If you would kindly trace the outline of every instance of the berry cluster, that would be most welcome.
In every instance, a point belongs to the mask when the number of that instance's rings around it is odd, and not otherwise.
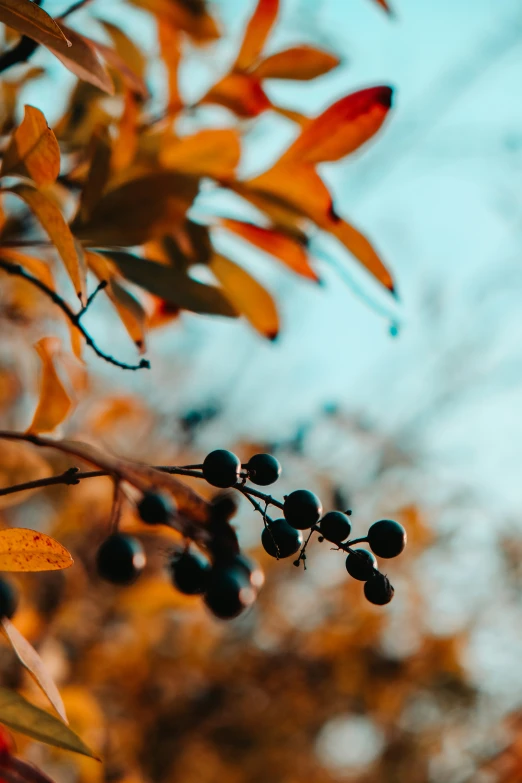
[[[313,535],[317,534],[319,542],[327,541],[346,554],[346,570],[352,578],[364,582],[364,594],[371,603],[383,606],[391,601],[394,591],[387,577],[379,571],[375,555],[384,559],[394,558],[402,552],[406,544],[406,530],[394,520],[382,519],[371,525],[366,537],[349,540],[352,528],[350,517],[351,512],[330,511],[324,514],[320,499],[309,490],[299,489],[286,496],[282,502],[248,485],[248,481],[259,486],[269,486],[281,476],[281,465],[271,454],[256,454],[244,465],[233,452],[219,449],[209,453],[202,464],[169,469],[170,472],[204,479],[213,486],[222,489],[232,488],[244,495],[262,516],[264,525],[261,537],[262,546],[269,555],[277,559],[291,557],[299,553],[294,565],[306,564],[306,549]],[[168,563],[169,575],[175,588],[186,595],[202,595],[204,603],[215,616],[222,619],[234,618],[254,603],[265,578],[258,566],[243,554],[230,547],[204,553],[188,544],[183,550],[172,555]],[[96,565],[99,576],[117,585],[128,585],[136,580],[146,564],[145,554],[138,538],[117,531],[104,541],[97,552]],[[143,495],[137,507],[140,518],[147,524],[169,524],[178,511],[171,497],[152,491]],[[219,497],[211,508],[213,519],[228,522],[237,509],[231,495]],[[267,513],[270,505],[281,510],[283,515],[273,520]],[[354,545],[368,543],[369,550]],[[309,531],[305,540],[302,531]]]

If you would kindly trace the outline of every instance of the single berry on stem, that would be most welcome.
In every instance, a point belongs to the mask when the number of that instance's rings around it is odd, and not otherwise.
[[[372,524],[368,532],[368,542],[373,552],[379,557],[387,559],[396,557],[404,550],[407,540],[407,535],[405,529],[397,522],[393,520],[383,519]]]
[[[209,453],[204,460],[202,468],[203,475],[207,482],[214,486],[222,488],[228,488],[237,483],[240,477],[241,464],[239,458],[231,452],[223,449],[219,449]]]
[[[14,615],[18,606],[19,598],[18,591],[11,583],[0,577],[0,619],[4,618],[11,619]]]
[[[170,520],[176,513],[176,505],[172,498],[164,493],[151,491],[144,494],[138,504],[137,507],[139,515],[143,522],[150,525],[159,524],[168,524]]]
[[[221,619],[231,619],[236,617],[255,602],[257,594],[256,590],[252,585],[246,570],[236,565],[225,565],[215,564],[210,573],[207,588],[204,597],[205,604],[214,615]]]
[[[303,543],[303,537],[300,531],[291,526],[284,518],[280,518],[268,523],[262,532],[261,539],[262,546],[269,555],[277,559],[289,557],[298,552]]]
[[[319,521],[322,513],[322,505],[320,500],[313,492],[302,489],[293,492],[285,497],[283,511],[285,518],[290,525],[297,529],[302,530],[310,528]]]
[[[357,548],[348,554],[345,565],[348,573],[355,579],[361,581],[366,581],[372,577],[377,567],[377,562],[375,556],[367,550],[362,548]]]
[[[337,511],[330,511],[320,520],[320,530],[322,535],[331,542],[340,544],[349,538],[351,531],[351,524],[348,516],[344,513]]]
[[[266,486],[272,484],[277,481],[281,474],[282,470],[281,466],[277,459],[270,454],[264,453],[260,453],[251,457],[246,467],[250,480],[257,485]]]
[[[99,547],[96,557],[96,566],[98,574],[102,579],[118,585],[129,585],[135,581],[145,566],[146,558],[141,543],[135,537],[120,533],[116,533],[107,538]]]
[[[394,590],[387,577],[379,572],[377,572],[364,584],[364,594],[368,601],[376,605],[384,605],[389,603],[392,599],[394,594]]]
[[[210,571],[210,565],[207,559],[199,552],[188,550],[182,553],[174,555],[169,564],[170,575],[174,586],[182,593],[188,595],[195,595],[203,593],[206,588]]]

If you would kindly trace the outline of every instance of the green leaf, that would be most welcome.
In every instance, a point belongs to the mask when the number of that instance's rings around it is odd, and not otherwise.
[[[32,704],[14,691],[6,688],[0,688],[0,722],[12,729],[47,744],[81,754],[92,758],[99,759],[70,728],[57,718]]]

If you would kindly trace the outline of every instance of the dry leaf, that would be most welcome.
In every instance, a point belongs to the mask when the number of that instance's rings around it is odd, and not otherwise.
[[[64,705],[58,690],[42,659],[36,650],[32,646],[10,621],[6,616],[1,621],[1,623],[4,633],[20,662],[24,666],[34,679],[48,699],[64,723],[68,723]]]
[[[0,531],[0,571],[21,572],[34,572],[60,570],[73,566],[73,560],[69,552],[61,544],[45,534],[25,528],[9,528]]]
[[[48,126],[43,113],[38,109],[26,104],[24,118],[22,122],[12,135],[8,146],[4,154],[0,171],[0,176],[19,174],[28,177],[34,181],[37,186],[43,186],[54,182],[58,177],[60,170],[60,152],[57,140],[53,132]]]
[[[53,337],[43,337],[34,346],[42,362],[42,374],[40,384],[39,402],[30,426],[27,432],[51,432],[65,419],[72,409],[72,400],[56,370],[54,362],[60,348],[60,341]]]
[[[79,78],[97,87],[110,95],[114,94],[114,85],[92,42],[61,22],[62,29],[72,44],[69,48],[61,41],[40,41],[73,73]]]
[[[0,22],[35,40],[47,46],[47,41],[60,41],[67,46],[67,38],[59,25],[41,8],[30,0],[0,0]]]
[[[276,307],[271,296],[262,285],[251,276],[246,270],[222,255],[215,254],[210,261],[210,268],[222,286],[227,296],[238,311],[243,314],[255,329],[265,337],[273,340],[277,337],[279,330],[279,321]]]

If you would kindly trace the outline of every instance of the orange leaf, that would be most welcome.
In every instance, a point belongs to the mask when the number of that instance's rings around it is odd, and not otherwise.
[[[48,126],[43,114],[39,109],[25,104],[24,111],[24,118],[22,122],[12,135],[4,155],[0,172],[1,176],[17,174],[29,177],[40,187],[56,181],[60,171],[60,152],[57,140],[53,132]]]
[[[335,161],[353,152],[372,137],[380,128],[391,106],[392,96],[391,88],[382,86],[370,88],[348,95],[335,103],[319,116],[308,123],[295,141],[282,156],[281,162],[296,161],[313,164],[325,161]]]
[[[0,571],[21,572],[35,572],[65,569],[73,565],[73,560],[69,552],[61,544],[45,534],[24,528],[9,528],[0,531]]]
[[[167,168],[195,175],[211,177],[218,180],[232,179],[240,160],[241,150],[240,136],[235,129],[206,129],[166,144],[162,148],[160,155],[161,163]]]
[[[222,219],[219,224],[266,252],[277,258],[295,272],[309,279],[318,281],[318,276],[310,265],[304,247],[296,240],[278,231],[261,227],[250,223],[229,219]]]
[[[210,268],[222,286],[226,295],[237,310],[244,315],[251,324],[260,334],[274,341],[279,331],[279,320],[277,310],[272,297],[261,284],[252,277],[246,270],[222,255],[215,254],[210,261]]]
[[[234,65],[234,70],[245,71],[255,64],[261,53],[271,29],[275,22],[279,11],[279,0],[259,0],[256,8],[248,23],[243,39],[240,50]]]
[[[325,51],[319,50],[312,46],[302,45],[285,50],[272,55],[261,61],[252,71],[252,75],[259,79],[272,78],[280,79],[309,80],[327,73],[339,65],[340,59]]]
[[[126,63],[128,67],[139,79],[143,80],[146,66],[146,58],[138,46],[121,29],[110,22],[100,19],[99,21],[109,36],[116,51],[122,60]]]
[[[67,724],[68,722],[63,702],[58,690],[40,655],[10,621],[6,616],[1,621],[1,625],[4,633],[20,662],[32,676],[43,692],[47,697],[61,719]]]
[[[28,185],[18,185],[5,190],[21,198],[30,208],[55,246],[68,272],[77,294],[81,301],[85,300],[86,285],[85,272],[81,258],[78,252],[71,232],[58,206],[47,195]]]
[[[54,363],[56,355],[59,351],[59,339],[50,337],[44,337],[35,344],[35,348],[42,362],[43,367],[40,388],[39,402],[30,426],[27,431],[35,433],[42,432],[51,432],[65,419],[72,409],[72,401],[61,380],[57,373]]]
[[[90,246],[124,246],[140,245],[150,239],[164,234],[183,223],[187,211],[198,191],[198,181],[193,177],[172,172],[159,172],[131,180],[104,194],[94,207],[88,221],[83,223],[77,217],[71,226],[75,235]]]
[[[341,219],[337,219],[325,224],[322,226],[338,239],[361,264],[386,288],[393,294],[395,294],[394,282],[392,276],[367,238],[352,225]]]
[[[102,255],[86,250],[86,258],[89,266],[100,281],[104,280],[109,282],[105,292],[115,307],[123,324],[131,338],[138,348],[140,353],[144,353],[146,348],[145,341],[145,328],[146,314],[142,306],[135,297],[130,294],[116,279],[112,267]]]
[[[55,286],[53,277],[50,269],[47,263],[40,259],[20,252],[14,249],[4,248],[0,248],[0,257],[12,263],[20,265],[38,279],[44,283],[50,288],[54,290]]]
[[[104,65],[99,58],[93,43],[75,31],[62,24],[63,29],[72,44],[70,48],[64,43],[55,39],[42,42],[64,65],[68,69],[79,78],[97,87],[108,94],[114,94],[114,85]]]
[[[185,31],[199,44],[219,38],[219,31],[215,21],[205,8],[202,2],[172,2],[172,0],[129,0],[132,4],[142,8],[158,16],[158,18],[165,17],[173,26]]]
[[[30,0],[0,0],[0,22],[37,41],[45,45],[51,40],[60,41],[67,45],[67,39],[60,27],[43,9]]]
[[[258,79],[254,78],[247,74],[234,72],[227,75],[213,86],[200,101],[200,103],[216,103],[224,106],[240,117],[254,117],[269,109],[271,104]]]
[[[179,29],[175,26],[165,17],[158,18],[158,41],[163,62],[167,70],[168,84],[168,114],[174,114],[179,111],[182,106],[182,101],[180,97],[178,83],[178,70],[181,57],[181,37]]]
[[[134,93],[145,99],[149,96],[148,90],[143,78],[136,74],[127,64],[117,51],[105,45],[86,36],[82,36],[83,40],[94,48],[101,57],[103,61],[117,71],[125,86]]]
[[[110,165],[112,152],[109,134],[107,128],[101,127],[95,131],[91,140],[92,155],[87,177],[81,193],[79,209],[78,211],[80,219],[84,222],[88,219],[96,203],[98,202],[109,179],[110,173]]]
[[[259,192],[280,199],[299,213],[317,222],[321,221],[333,212],[332,198],[325,184],[317,172],[311,165],[301,164],[292,161],[288,163],[278,162],[272,168],[244,184],[255,193]]]
[[[118,131],[118,135],[114,142],[111,162],[114,170],[116,171],[129,168],[133,161],[135,156],[138,144],[137,130],[139,117],[139,108],[134,94],[129,90],[125,91],[124,108],[119,124]]]

